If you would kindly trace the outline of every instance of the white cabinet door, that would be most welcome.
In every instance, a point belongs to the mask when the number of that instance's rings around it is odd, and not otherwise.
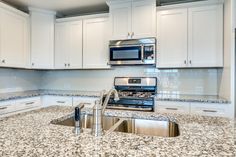
[[[215,116],[224,117],[228,117],[232,116],[230,114],[230,104],[223,104],[207,103],[191,103],[191,114],[196,114],[206,116]]]
[[[1,61],[2,62],[1,66],[12,67],[19,67],[23,68],[26,67],[27,60],[26,59],[26,55],[30,55],[28,53],[28,24],[29,20],[27,16],[18,15],[18,14],[11,11],[9,11],[5,9],[0,9],[1,19],[0,39],[0,43]]]
[[[182,102],[168,101],[156,101],[155,107],[155,111],[159,112],[172,113],[176,113],[189,114],[190,112],[190,103],[186,102]]]
[[[131,15],[132,3],[130,2],[123,2],[125,3],[111,4],[110,9],[110,14],[111,30],[112,31],[111,34],[113,40],[122,39],[132,38],[131,37]]]
[[[157,64],[157,68],[180,67],[186,67],[187,65],[187,29],[188,31],[187,22],[187,9],[172,9],[174,10],[169,10],[159,11],[157,14]]]
[[[74,21],[72,22],[68,22],[56,23],[55,28],[55,68],[58,69],[78,69],[82,68],[82,49],[83,51],[82,45],[83,41],[82,40],[82,26],[82,21]]]
[[[68,56],[67,56],[69,40],[68,37],[68,23],[59,23],[55,24],[55,68],[58,69],[63,69],[67,67],[68,61]]]
[[[73,21],[75,22],[70,22],[69,27],[69,34],[68,54],[68,68],[71,69],[81,69],[82,67],[82,61],[83,43],[83,26],[82,21]]]
[[[144,0],[140,1],[133,1],[132,6],[132,38],[139,38],[152,37],[156,37],[156,0]]]
[[[94,19],[88,19],[83,21],[83,68],[87,69],[102,68],[109,68],[108,64],[109,56],[108,35],[109,31],[108,24],[108,18],[96,18]]]
[[[188,40],[189,40],[188,50],[189,58],[189,66],[194,67],[222,67],[223,65],[223,5],[211,5],[213,6],[208,6],[189,8],[188,12],[189,16],[188,24],[189,26]]]
[[[98,100],[99,100],[99,98],[89,97],[73,97],[73,106],[77,106],[82,103],[84,104],[86,108],[93,108],[95,104],[95,101]]]
[[[54,26],[55,16],[56,15],[52,14],[43,13],[35,11],[31,11],[31,58],[31,62],[32,68],[39,69],[53,69],[54,67]]]

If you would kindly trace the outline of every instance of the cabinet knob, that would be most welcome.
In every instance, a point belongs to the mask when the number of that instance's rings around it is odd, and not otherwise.
[[[134,36],[134,32],[132,32],[131,35],[132,38]]]
[[[130,36],[130,32],[128,32],[128,38]]]
[[[189,63],[192,64],[192,61],[190,59]]]
[[[188,61],[184,60],[184,64],[187,64],[187,62]]]
[[[67,64],[65,62],[64,66],[67,67]]]
[[[32,67],[33,66],[36,64],[32,63]]]
[[[68,63],[69,68],[70,67],[70,63]]]
[[[2,63],[5,63],[5,60],[3,58]]]

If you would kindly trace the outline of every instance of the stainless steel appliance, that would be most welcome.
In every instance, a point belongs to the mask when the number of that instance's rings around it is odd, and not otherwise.
[[[145,38],[141,39],[121,40],[116,40],[110,41],[109,45],[110,49],[110,62],[108,62],[112,65],[143,65],[141,64],[148,65],[154,65],[156,61],[156,39],[154,38]]]
[[[157,89],[157,78],[153,77],[116,77],[114,80],[114,85],[116,90],[118,91],[119,99],[120,100],[116,101],[111,97],[108,102],[107,108],[110,109],[120,109],[127,110],[146,111],[150,111],[150,112],[154,111],[154,103],[155,103],[154,99]]]

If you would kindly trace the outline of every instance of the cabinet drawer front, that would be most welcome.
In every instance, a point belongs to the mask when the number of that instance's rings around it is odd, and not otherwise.
[[[229,105],[227,104],[219,104],[203,103],[191,103],[191,113],[193,114],[197,114],[205,116],[213,116],[228,117],[229,115]]]
[[[15,110],[22,110],[30,108],[36,107],[41,105],[41,98],[39,97],[34,97],[32,98],[28,98],[24,99],[16,100]]]
[[[85,107],[88,108],[93,108],[94,104],[95,106],[95,101],[98,100],[99,100],[99,98],[87,97],[74,97],[73,100],[73,106],[77,106],[81,103],[84,103]]]
[[[163,101],[156,101],[156,111],[159,112],[175,113],[187,113],[187,115],[190,111],[190,103],[183,102],[179,102]]]
[[[4,102],[0,102],[0,115],[5,114],[11,112],[13,112],[15,107],[15,101],[2,101]]]
[[[72,106],[72,97],[56,96],[45,96],[43,99],[43,104],[47,106],[55,105],[62,106]]]

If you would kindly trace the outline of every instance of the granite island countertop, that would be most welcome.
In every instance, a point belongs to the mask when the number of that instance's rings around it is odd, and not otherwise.
[[[4,101],[9,100],[24,98],[39,96],[49,95],[56,96],[72,96],[91,97],[98,97],[100,96],[100,92],[98,91],[88,91],[70,90],[33,90],[29,91],[15,92],[8,93],[4,93],[0,94],[0,101]],[[156,94],[155,99],[161,101],[171,101],[190,102],[197,102],[214,103],[218,103],[227,104],[231,102],[227,100],[217,96],[197,95],[191,95],[171,94]]]
[[[165,156],[169,157],[178,156],[188,157],[197,156],[211,156],[218,157],[227,156],[231,157],[236,156],[235,151],[234,139],[235,133],[234,125],[235,121],[224,118],[172,114],[139,112],[123,111],[107,110],[106,115],[141,118],[147,119],[168,120],[174,121],[179,124],[180,136],[168,138],[164,137],[156,137],[115,132],[98,139],[90,135],[90,129],[85,129],[83,133],[79,136],[76,136],[72,131],[73,128],[64,126],[55,125],[50,123],[51,121],[62,117],[66,117],[70,116],[73,110],[73,107],[63,107],[53,106],[51,107],[45,108],[20,114],[6,118],[0,119],[0,156],[9,157],[16,157],[21,156],[34,157],[55,156],[59,157],[70,156],[83,156],[126,157],[144,157],[154,157]],[[83,112],[91,113],[91,110],[87,109]]]

